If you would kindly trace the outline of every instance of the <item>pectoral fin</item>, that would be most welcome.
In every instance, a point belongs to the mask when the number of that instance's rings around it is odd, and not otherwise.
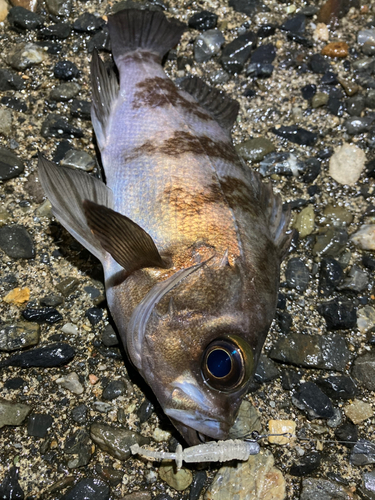
[[[137,224],[127,217],[111,209],[88,200],[84,200],[83,205],[88,225],[102,246],[113,258],[117,262],[126,270],[128,274],[139,269],[150,267],[159,267],[166,268],[166,264],[160,255],[151,236]]]

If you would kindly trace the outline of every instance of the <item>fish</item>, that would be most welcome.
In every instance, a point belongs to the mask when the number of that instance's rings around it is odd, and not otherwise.
[[[239,112],[238,102],[194,76],[181,80],[178,87],[164,72],[162,61],[167,52],[178,44],[187,26],[175,19],[169,19],[160,11],[125,9],[107,17],[113,54],[119,77],[113,68],[108,68],[95,51],[91,63],[92,99],[92,121],[105,175],[105,182],[84,172],[56,165],[41,155],[38,163],[39,178],[56,218],[79,242],[101,261],[104,269],[107,303],[130,361],[152,389],[164,412],[189,445],[195,445],[205,439],[226,439],[253,377],[259,356],[276,310],[280,265],[289,248],[292,234],[288,229],[291,211],[284,208],[279,194],[275,194],[270,184],[262,183],[259,174],[248,167],[238,155],[232,143],[231,130]]]

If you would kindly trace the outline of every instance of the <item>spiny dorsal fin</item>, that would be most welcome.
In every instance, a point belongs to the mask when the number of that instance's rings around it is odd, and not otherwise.
[[[195,76],[188,77],[179,82],[178,86],[194,97],[199,104],[225,129],[230,131],[237,117],[239,109],[239,103],[222,92],[215,88],[210,87],[204,83],[201,79]]]
[[[97,238],[102,246],[113,258],[117,262],[125,269],[128,274],[140,269],[148,267],[160,267],[165,268],[166,264],[160,255],[151,236],[137,224],[127,217],[119,213],[104,206],[85,200],[83,204],[88,226]]]
[[[117,97],[119,89],[117,78],[113,70],[108,72],[105,65],[99,56],[97,51],[94,49],[91,62],[92,105],[92,120],[100,149],[103,149],[105,142],[105,133],[111,111],[113,104]]]

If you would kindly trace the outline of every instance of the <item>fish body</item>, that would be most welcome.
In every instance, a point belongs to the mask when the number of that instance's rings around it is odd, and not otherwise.
[[[119,84],[112,70],[108,72],[99,57],[94,53],[92,68],[93,97],[92,120],[99,146],[107,185],[85,174],[57,167],[42,159],[39,167],[41,182],[59,220],[85,246],[101,260],[105,273],[107,301],[129,357],[155,393],[163,409],[189,444],[198,442],[197,432],[215,439],[225,439],[253,375],[257,360],[275,312],[280,263],[289,245],[290,236],[287,232],[289,213],[282,209],[281,199],[248,168],[237,155],[231,141],[230,130],[238,112],[238,104],[196,78],[186,79],[179,88],[166,76],[161,65],[163,55],[177,43],[184,29],[178,21],[169,22],[161,12],[124,10],[108,18],[114,58],[119,74]]]

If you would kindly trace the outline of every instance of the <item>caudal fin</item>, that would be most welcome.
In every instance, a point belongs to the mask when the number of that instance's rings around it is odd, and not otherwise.
[[[139,10],[131,9],[124,9],[108,17],[108,25],[112,47],[112,51],[116,64],[120,58],[127,53],[136,51],[138,50],[155,54],[161,60],[166,53],[178,43],[182,34],[186,28],[184,24],[175,19],[168,21],[164,14],[158,11]]]

